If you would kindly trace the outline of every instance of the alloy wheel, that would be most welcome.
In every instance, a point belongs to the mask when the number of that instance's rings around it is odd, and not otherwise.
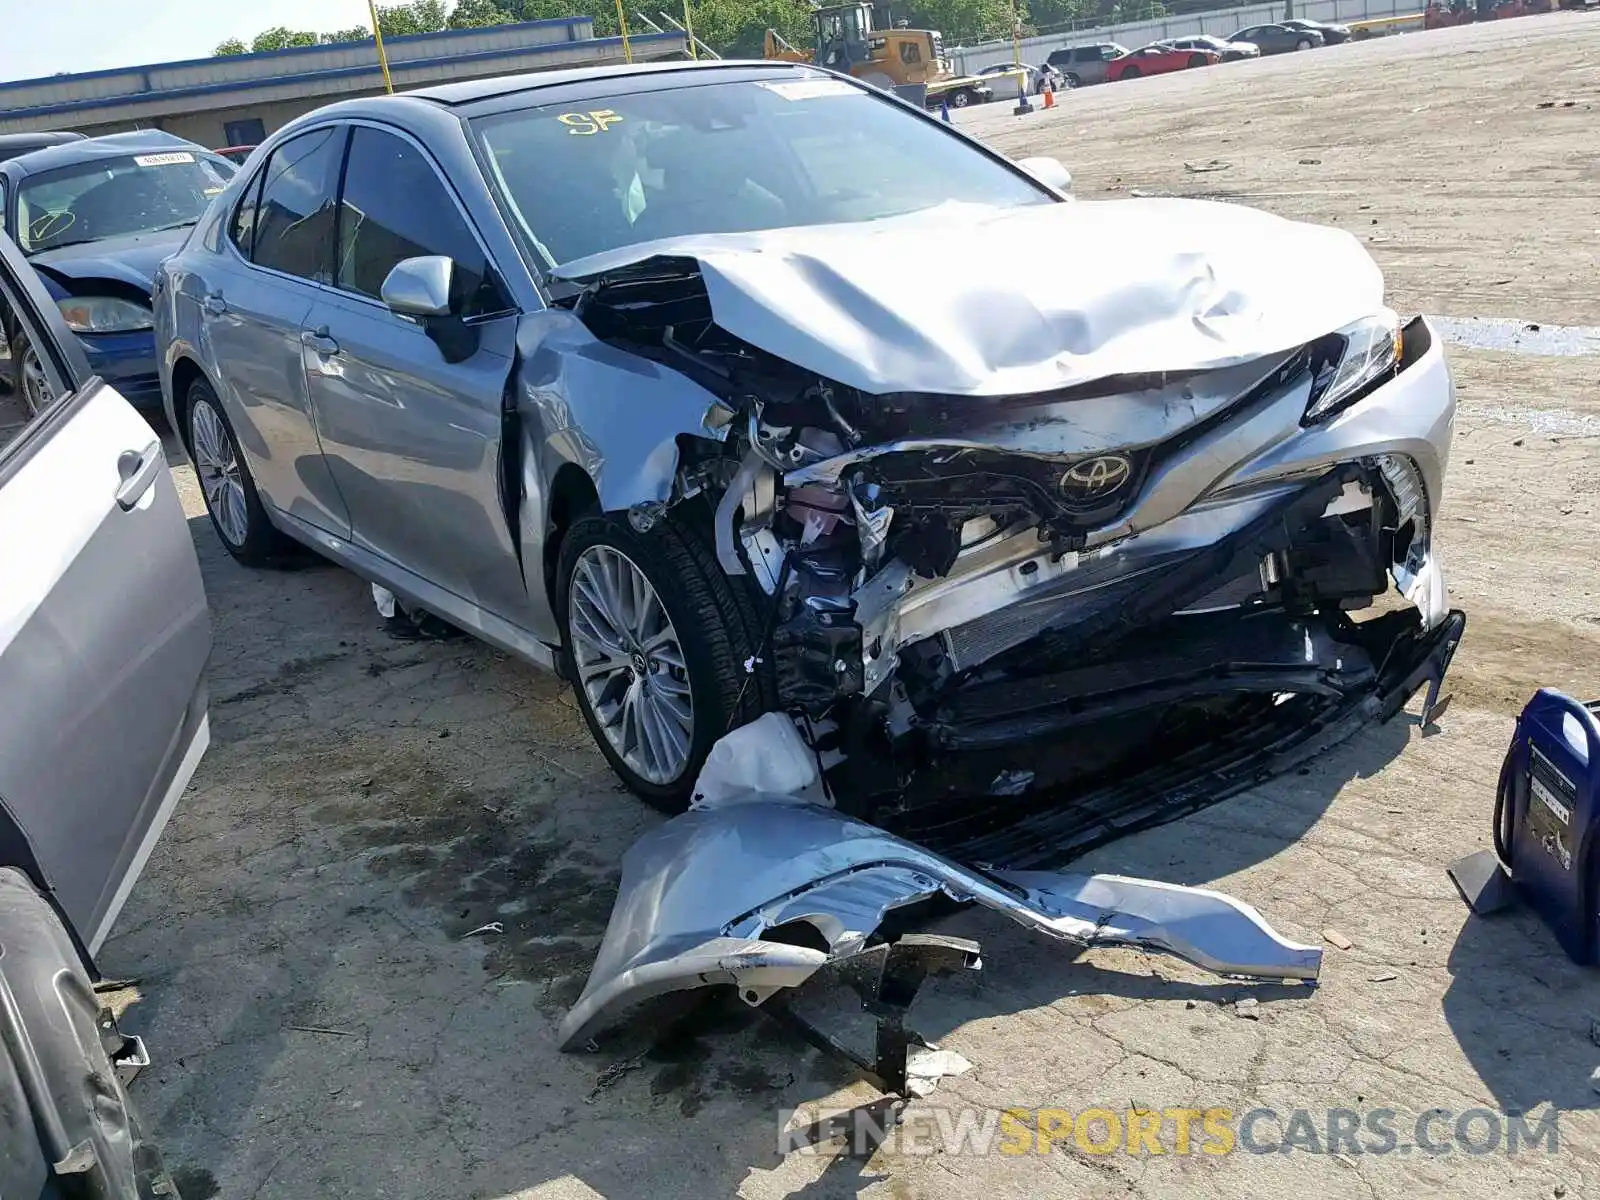
[[[585,548],[574,566],[567,599],[567,618],[577,684],[611,747],[635,773],[654,785],[668,785],[681,776],[689,759],[694,732],[693,702],[683,651],[670,617],[643,571],[625,553],[604,544]]]
[[[38,415],[55,399],[55,394],[41,361],[30,342],[25,348],[18,373],[21,381],[22,396],[30,417]]]
[[[191,416],[192,448],[197,475],[209,509],[222,536],[235,548],[244,545],[249,533],[249,518],[241,470],[231,438],[220,416],[208,401],[202,399],[195,402]]]

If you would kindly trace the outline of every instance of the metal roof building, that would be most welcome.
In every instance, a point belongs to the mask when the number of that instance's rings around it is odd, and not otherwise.
[[[208,58],[0,83],[0,133],[69,129],[92,135],[156,127],[213,148],[254,143],[292,118],[332,101],[385,90],[373,41]],[[395,90],[447,82],[564,67],[591,66],[625,62],[622,38],[594,38],[592,17],[575,17],[384,39]],[[670,31],[631,36],[630,47],[635,61],[687,57],[684,34]]]

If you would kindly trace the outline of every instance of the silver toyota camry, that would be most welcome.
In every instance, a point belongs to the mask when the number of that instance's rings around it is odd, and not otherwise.
[[[682,807],[714,742],[773,709],[800,715],[838,793],[864,809],[910,808],[918,794],[1004,794],[1104,780],[1117,764],[1166,760],[1255,730],[1269,740],[1392,712],[1425,681],[1437,688],[1459,633],[1432,544],[1455,408],[1449,369],[1429,325],[1386,308],[1381,273],[1354,237],[1238,206],[1174,200],[1072,201],[1068,171],[1052,159],[1014,162],[887,94],[806,65],[714,63],[543,73],[338,103],[292,122],[259,148],[160,275],[154,295],[165,402],[195,464],[218,536],[240,562],[267,566],[301,542],[424,610],[570,680],[599,747],[630,789],[665,808]]]

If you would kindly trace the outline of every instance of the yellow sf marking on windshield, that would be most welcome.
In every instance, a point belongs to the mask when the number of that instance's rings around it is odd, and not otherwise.
[[[569,127],[569,134],[577,136],[588,136],[607,131],[610,125],[623,121],[623,117],[611,110],[599,110],[586,113],[572,112],[559,115],[557,119]]]

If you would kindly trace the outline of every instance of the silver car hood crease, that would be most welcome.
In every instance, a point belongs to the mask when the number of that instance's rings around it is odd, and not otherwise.
[[[872,222],[671,238],[632,246],[565,264],[554,273],[570,281],[593,281],[656,257],[691,258],[698,264],[717,325],[751,345],[839,383],[870,393],[915,392],[978,396],[1034,394],[1123,375],[1206,370],[1235,365],[1297,347],[1377,310],[1382,304],[1382,273],[1355,236],[1337,229],[1295,222],[1243,206],[1176,198],[1048,204],[1007,209],[955,204]]]
[[[733,984],[747,1003],[759,1004],[780,988],[797,986],[827,962],[860,949],[889,911],[940,894],[983,905],[1040,932],[1080,946],[1120,945],[1173,954],[1217,973],[1275,979],[1316,979],[1322,951],[1284,939],[1251,907],[1218,892],[1126,877],[1035,871],[980,871],[948,860],[860,820],[817,806],[753,794],[748,801],[708,810],[692,810],[657,827],[636,842],[625,855],[618,898],[586,987],[560,1029],[562,1047],[577,1050],[632,1006],[655,995],[715,984]],[[809,925],[828,943],[828,952],[768,935],[800,921]]]

